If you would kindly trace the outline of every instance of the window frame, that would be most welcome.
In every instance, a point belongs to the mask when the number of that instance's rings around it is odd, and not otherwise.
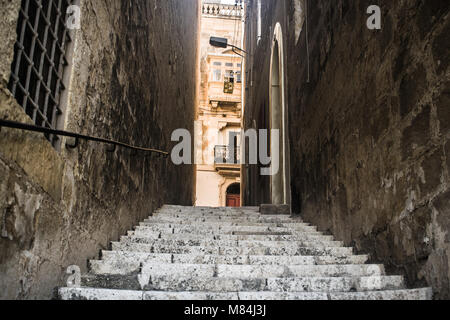
[[[65,112],[64,101],[68,86],[67,75],[70,64],[71,50],[73,50],[74,32],[68,29],[66,25],[68,16],[67,9],[74,4],[78,4],[78,0],[47,0],[43,1],[33,0],[22,0],[16,28],[17,37],[14,49],[14,54],[8,88],[18,103],[36,125],[53,129],[61,129],[61,120]],[[59,148],[59,136],[51,135],[46,135],[47,140],[51,142],[54,147]]]

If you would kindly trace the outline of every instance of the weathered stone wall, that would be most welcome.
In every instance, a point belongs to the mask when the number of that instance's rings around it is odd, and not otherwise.
[[[11,68],[10,64],[13,58],[14,50],[14,44],[16,40],[16,34],[17,20],[21,2],[20,0],[0,0],[0,7],[2,11],[0,15],[2,18],[0,21],[0,40],[2,44],[0,47],[0,73],[1,77],[0,80],[6,83],[8,82]]]
[[[106,146],[90,142],[81,142],[79,147],[74,150],[63,148],[58,152],[40,135],[1,128],[0,138],[0,298],[25,299],[50,298],[56,286],[64,284],[67,265],[78,265],[85,271],[87,259],[97,257],[100,250],[106,247],[164,203],[192,205],[193,198],[194,170],[188,166],[175,167],[170,160],[140,153],[133,155],[127,150],[119,148],[113,153],[106,152]],[[170,151],[174,143],[170,141],[171,133],[178,128],[186,128],[193,132],[194,106],[196,96],[197,44],[199,17],[199,4],[197,0],[138,0],[134,1],[116,0],[106,2],[81,0],[82,19],[81,30],[76,31],[68,101],[65,114],[64,129],[89,135],[101,136],[135,145],[144,146]],[[0,94],[0,118],[31,122],[2,82]],[[5,80],[9,78],[13,42],[7,42],[9,49],[2,45],[0,69]],[[0,12],[1,22],[17,18],[17,11],[12,9],[17,1],[1,1],[11,9]]]
[[[278,20],[283,24],[286,38],[289,122],[291,153],[292,196],[294,209],[309,222],[319,225],[321,230],[332,232],[339,239],[363,252],[371,252],[372,260],[385,263],[391,272],[402,272],[406,276],[410,286],[432,285],[437,298],[450,298],[450,150],[450,108],[449,37],[450,31],[449,2],[436,0],[378,1],[357,0],[353,1],[309,1],[308,24],[308,40],[304,24],[298,42],[295,36],[294,1],[287,0],[263,5],[263,37],[271,38],[271,31]],[[250,128],[250,117],[263,113],[263,107],[268,105],[268,76],[271,41],[262,41],[253,58],[254,87],[250,88],[251,108],[247,103],[246,124]],[[382,8],[382,30],[372,31],[366,27],[367,8],[374,3]],[[286,9],[285,19],[278,13]],[[306,45],[307,39],[309,44],[309,62]],[[255,194],[253,201],[261,200]],[[308,83],[308,62],[310,67]]]

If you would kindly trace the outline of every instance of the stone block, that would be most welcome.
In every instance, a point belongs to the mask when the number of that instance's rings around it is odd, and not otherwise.
[[[400,111],[402,118],[411,112],[416,106],[425,93],[428,86],[426,78],[426,71],[423,65],[419,64],[416,68],[412,73],[406,75],[401,82],[400,87],[399,95],[400,99]]]
[[[403,132],[401,144],[402,150],[402,156],[404,160],[412,156],[415,150],[426,145],[430,138],[430,121],[431,109],[428,105],[416,117],[412,122],[410,126],[406,128]]]
[[[428,195],[434,191],[441,183],[441,177],[443,172],[442,167],[443,157],[441,149],[440,149],[431,154],[426,157],[425,158],[422,163],[422,167],[424,174],[424,182],[421,186],[422,196]]]
[[[11,68],[11,64],[13,60],[14,46],[17,36],[16,32],[11,32],[11,29],[15,31],[17,27],[17,23],[19,16],[20,0],[0,0],[0,6],[2,9],[0,15],[1,16],[0,23],[0,40],[2,44],[0,48],[0,80],[7,82],[9,79]]]
[[[438,196],[433,202],[434,207],[435,207],[438,212],[437,219],[436,221],[440,229],[441,230],[445,230],[447,231],[445,237],[446,241],[450,243],[450,233],[446,230],[450,230],[450,190]]]
[[[441,134],[445,136],[450,133],[450,82],[445,82],[444,87],[442,94],[437,98],[435,103],[437,108],[437,112],[438,120],[440,124],[440,130]]]
[[[291,213],[291,209],[289,205],[280,205],[266,204],[262,204],[260,207],[260,213],[263,215],[290,215]]]
[[[448,67],[449,63],[450,49],[449,50],[450,36],[450,32],[448,32],[450,25],[450,20],[447,18],[446,24],[441,30],[440,32],[434,39],[432,46],[433,57],[435,62],[436,68],[438,73],[441,74],[445,73]]]
[[[450,141],[447,141],[446,145],[445,146],[446,163],[447,169],[448,174],[450,175]]]

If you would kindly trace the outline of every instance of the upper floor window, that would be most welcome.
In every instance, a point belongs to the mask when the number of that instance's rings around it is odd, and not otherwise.
[[[234,90],[234,71],[232,70],[227,70],[225,71],[224,88],[224,93],[229,94],[233,94]]]
[[[32,119],[36,125],[56,129],[57,119],[63,113],[60,103],[61,95],[65,87],[63,82],[64,72],[68,63],[66,56],[67,45],[71,40],[68,30],[65,25],[67,8],[72,4],[72,0],[22,0],[17,27],[17,39],[15,47],[10,80],[8,86],[17,101]],[[53,144],[59,138],[55,136],[46,136]]]
[[[232,70],[226,70],[225,73],[225,81],[232,82],[234,82],[234,71]]]
[[[233,67],[233,63],[226,63],[225,66],[228,67]]]
[[[215,69],[212,71],[212,75],[211,79],[212,81],[216,81],[217,82],[222,81],[222,73],[220,69]]]
[[[222,63],[220,62],[213,62],[213,65],[216,66],[222,66]]]
[[[240,71],[239,71],[237,72],[236,73],[236,82],[238,83],[242,83],[242,75]]]

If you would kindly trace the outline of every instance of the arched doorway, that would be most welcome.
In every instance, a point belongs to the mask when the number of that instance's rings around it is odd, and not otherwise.
[[[240,207],[240,196],[241,190],[240,185],[239,183],[235,183],[230,185],[227,189],[226,194],[226,206],[229,207]]]
[[[272,159],[274,158],[274,154],[278,149],[279,170],[271,175],[271,196],[272,204],[290,204],[291,200],[290,189],[289,160],[289,149],[287,112],[286,108],[285,93],[284,55],[282,29],[280,23],[277,23],[274,32],[270,69],[269,99],[270,105],[269,110],[270,130],[279,130],[279,137],[278,141],[270,141]]]

